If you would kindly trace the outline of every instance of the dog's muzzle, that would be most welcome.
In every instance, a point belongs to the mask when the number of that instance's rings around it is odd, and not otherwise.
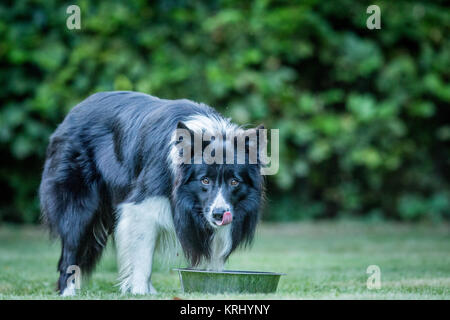
[[[228,224],[232,222],[232,214],[230,210],[228,209],[223,209],[219,208],[213,210],[212,215],[213,218],[215,223],[219,226],[227,225]]]

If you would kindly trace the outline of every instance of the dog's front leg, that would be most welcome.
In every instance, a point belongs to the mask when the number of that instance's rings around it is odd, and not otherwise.
[[[137,240],[138,244],[136,247],[136,250],[133,265],[134,263],[134,270],[131,275],[131,279],[130,292],[133,294],[156,294],[156,291],[152,285],[151,281],[151,277],[153,260],[153,256],[157,239],[157,229],[151,236],[147,237],[143,236],[143,240]]]
[[[133,294],[153,294],[157,293],[151,283],[152,263],[159,230],[155,215],[141,204],[131,204],[127,203],[120,206],[118,223],[116,227],[115,236],[118,258],[120,278],[120,288],[123,293],[130,292]]]

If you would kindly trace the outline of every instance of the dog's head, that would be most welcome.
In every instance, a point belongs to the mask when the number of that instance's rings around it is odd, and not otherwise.
[[[231,228],[231,247],[227,255],[241,243],[247,243],[251,241],[257,223],[263,195],[263,177],[260,173],[261,164],[258,158],[258,136],[252,137],[257,131],[253,129],[246,130],[240,129],[214,132],[202,130],[192,130],[188,124],[179,123],[177,131],[179,135],[175,142],[177,154],[182,160],[177,163],[172,197],[174,204],[174,220],[180,241],[186,254],[194,266],[204,257],[208,257],[210,252],[209,244],[213,234],[223,228]]]

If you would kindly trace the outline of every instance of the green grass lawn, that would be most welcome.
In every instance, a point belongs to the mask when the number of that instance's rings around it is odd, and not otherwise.
[[[277,293],[268,295],[223,295],[183,294],[180,290],[178,275],[169,268],[157,267],[153,275],[153,283],[159,294],[152,296],[137,297],[130,295],[120,295],[116,285],[117,269],[113,245],[109,246],[91,279],[84,283],[78,299],[125,299],[135,298],[154,299],[172,299],[176,297],[187,299],[227,299],[231,298],[244,299],[450,299],[450,228],[449,224],[431,225],[412,225],[385,223],[366,223],[351,221],[335,222],[272,224],[260,224],[253,248],[233,253],[226,268],[234,269],[272,271],[288,273],[280,281]],[[56,266],[59,255],[59,243],[50,241],[45,231],[36,227],[1,226],[0,231],[0,299],[59,299],[54,290],[57,277]],[[381,289],[366,289],[367,276],[366,270],[369,265],[378,265],[381,269]],[[181,266],[179,261],[174,267]]]

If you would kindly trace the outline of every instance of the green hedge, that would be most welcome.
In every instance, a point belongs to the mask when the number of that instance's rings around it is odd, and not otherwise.
[[[3,1],[0,5],[0,97],[1,101],[0,118],[0,221],[37,222],[39,217],[37,191],[48,137],[70,108],[94,92],[109,90],[136,90],[171,99],[184,97],[212,105],[239,123],[265,124],[268,128],[280,128],[281,165],[278,175],[269,177],[269,199],[264,218],[274,220],[355,215],[364,215],[372,218],[425,219],[437,220],[450,217],[450,133],[449,110],[450,92],[449,77],[450,65],[449,10],[444,1],[376,1],[381,9],[381,30],[368,30],[366,8],[374,2],[356,1],[205,1],[203,5],[190,1],[160,1],[151,6],[145,1],[78,1],[81,11],[81,30],[67,30],[66,23],[68,2],[42,1]]]

